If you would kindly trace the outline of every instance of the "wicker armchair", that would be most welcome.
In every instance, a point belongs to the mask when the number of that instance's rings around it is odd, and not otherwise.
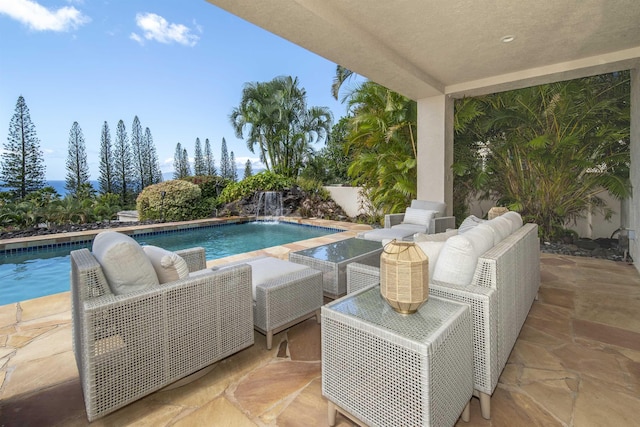
[[[439,216],[433,217],[429,225],[429,234],[433,234],[443,232],[449,229],[455,228],[455,216],[446,216],[446,206],[444,203],[419,200],[412,200],[410,207],[416,209],[434,210],[439,212]],[[384,227],[389,228],[402,223],[405,215],[403,212],[398,214],[389,214],[385,215],[385,220]]]
[[[357,237],[373,241],[400,240],[412,240],[414,234],[419,233],[433,234],[443,232],[449,229],[455,228],[455,217],[451,216],[446,216],[446,205],[441,202],[436,202],[420,200],[412,200],[410,207],[405,213],[391,214],[385,215],[384,228],[361,232]],[[436,214],[429,219],[427,211],[432,211]]]
[[[435,281],[429,284],[429,294],[467,303],[471,307],[473,322],[474,358],[474,394],[480,399],[482,414],[485,419],[490,419],[490,397],[493,393],[533,302],[537,295],[540,281],[538,228],[536,224],[526,224],[480,256],[471,285],[460,286]],[[378,285],[380,276],[379,268],[355,263],[347,266],[347,293],[367,287]]]
[[[254,343],[251,280],[251,267],[243,265],[221,271],[210,272],[123,295],[114,295],[109,288],[100,264],[88,249],[71,251],[71,283],[74,350],[84,396],[88,419],[92,421],[166,386]],[[192,272],[206,268],[204,248],[196,248],[178,252]]]

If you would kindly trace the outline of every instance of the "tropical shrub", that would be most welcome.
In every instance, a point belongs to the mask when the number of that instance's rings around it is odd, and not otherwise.
[[[455,150],[454,171],[456,175],[454,190],[474,188],[484,196],[521,213],[526,220],[539,224],[541,237],[547,240],[556,240],[565,233],[565,224],[582,216],[590,209],[599,210],[607,219],[612,212],[597,195],[604,189],[620,199],[629,195],[630,136],[629,131],[629,75],[625,72],[545,85],[490,95],[463,106],[466,118],[472,118],[466,125],[461,135],[456,134],[456,144],[463,144],[467,150]],[[476,113],[468,113],[474,106]],[[466,157],[458,156],[466,151]]]
[[[198,186],[183,180],[172,180],[148,186],[144,188],[137,198],[136,205],[140,221],[151,220],[157,220],[180,221],[202,218],[208,216],[202,204],[201,190]]]
[[[317,180],[299,177],[296,181],[296,183],[300,189],[306,193],[314,195],[323,201],[327,201],[331,198],[330,194],[323,186],[322,182]]]

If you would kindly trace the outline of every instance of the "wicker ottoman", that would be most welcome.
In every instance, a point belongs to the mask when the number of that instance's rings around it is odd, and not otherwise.
[[[252,280],[254,304],[253,308],[254,328],[260,332],[266,335],[267,349],[271,349],[273,335],[294,325],[315,316],[320,323],[320,308],[323,304],[323,285],[322,272],[303,265],[267,256],[261,256],[224,265],[223,268],[239,264],[249,264],[252,268]]]
[[[329,425],[335,425],[336,409],[360,424],[375,426],[433,426],[454,425],[462,413],[463,420],[468,420],[470,399],[473,391],[473,358],[471,317],[469,305],[432,297],[412,315],[404,315],[396,312],[381,298],[379,286],[373,286],[349,295],[322,307],[322,393],[329,401]]]

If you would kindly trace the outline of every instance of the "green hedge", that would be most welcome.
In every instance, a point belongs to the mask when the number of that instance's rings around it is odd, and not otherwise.
[[[207,203],[202,200],[202,192],[199,186],[183,180],[172,180],[145,187],[138,197],[136,203],[139,218],[141,221],[148,220],[156,220],[181,221],[202,218],[209,216]],[[164,197],[161,196],[164,191]]]

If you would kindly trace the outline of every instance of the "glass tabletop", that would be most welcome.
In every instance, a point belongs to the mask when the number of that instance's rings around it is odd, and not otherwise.
[[[444,323],[448,323],[452,315],[460,309],[460,304],[431,297],[414,314],[401,314],[394,311],[381,295],[379,285],[362,292],[350,296],[329,304],[328,308],[342,314],[347,314],[378,326],[383,327],[402,336],[421,342],[429,341],[434,332],[441,328]]]
[[[380,242],[354,238],[348,239],[295,252],[296,254],[314,258],[320,260],[338,263],[378,250],[382,250],[382,246]]]

